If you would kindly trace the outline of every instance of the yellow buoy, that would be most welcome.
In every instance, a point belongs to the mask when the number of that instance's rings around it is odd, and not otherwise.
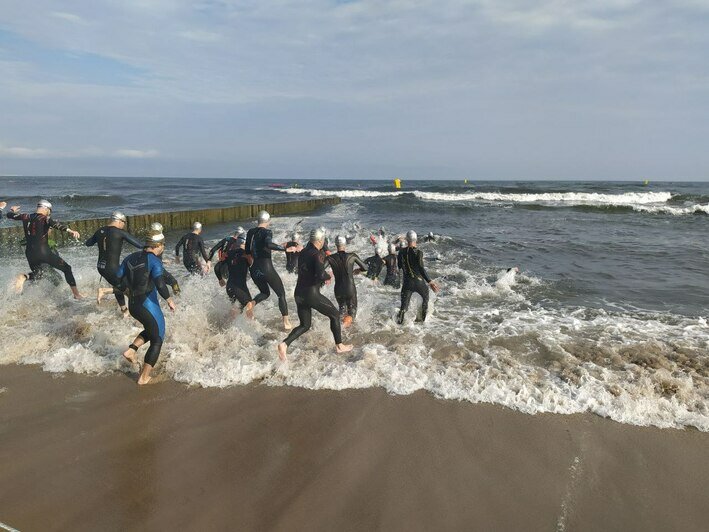
[[[464,184],[468,184],[468,179],[466,179],[468,178],[464,179]]]
[[[649,184],[649,180],[644,180],[644,186],[648,186]]]
[[[397,179],[394,179],[394,185],[396,189],[400,189],[401,187],[401,180],[399,178],[395,178]]]

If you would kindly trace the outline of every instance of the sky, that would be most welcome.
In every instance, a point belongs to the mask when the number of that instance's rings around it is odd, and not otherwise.
[[[303,0],[299,1],[37,0],[0,0],[0,175],[74,175],[302,178],[602,179],[709,180],[709,0],[642,1],[626,0],[561,1],[481,0]]]

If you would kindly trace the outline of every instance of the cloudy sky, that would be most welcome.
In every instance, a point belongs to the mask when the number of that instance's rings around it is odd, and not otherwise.
[[[85,175],[139,175],[296,178],[343,178],[604,179],[709,179],[709,0],[644,1],[622,0],[563,1],[479,0],[353,0],[249,1],[89,0],[0,0],[0,174]]]

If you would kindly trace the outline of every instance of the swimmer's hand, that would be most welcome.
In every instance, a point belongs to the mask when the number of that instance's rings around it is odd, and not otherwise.
[[[20,206],[12,206],[10,209],[11,212],[15,213],[19,212],[20,208]]]
[[[211,269],[211,261],[207,261],[205,265],[205,269],[206,273],[209,273]]]
[[[438,293],[440,289],[438,285],[434,282],[432,280],[429,284],[430,288],[432,289],[434,293]]]
[[[176,305],[172,298],[168,298],[167,300],[167,304],[170,309],[170,310],[174,312],[176,308]]]
[[[1,202],[0,203],[0,209],[4,209],[7,205],[7,203],[3,201]]]
[[[77,231],[69,229],[68,232],[70,234],[77,240],[79,240],[80,236],[80,233]]]

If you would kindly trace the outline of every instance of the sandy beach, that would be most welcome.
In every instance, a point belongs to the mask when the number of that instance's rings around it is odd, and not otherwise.
[[[222,389],[192,388],[168,380],[139,390],[127,375],[87,376],[71,374],[51,375],[31,366],[3,366],[0,381],[0,522],[21,530],[635,530],[704,530],[709,516],[705,495],[709,486],[708,434],[692,430],[664,430],[623,425],[591,415],[525,415],[502,407],[439,400],[424,393],[393,397],[378,389],[331,392],[255,385]]]

